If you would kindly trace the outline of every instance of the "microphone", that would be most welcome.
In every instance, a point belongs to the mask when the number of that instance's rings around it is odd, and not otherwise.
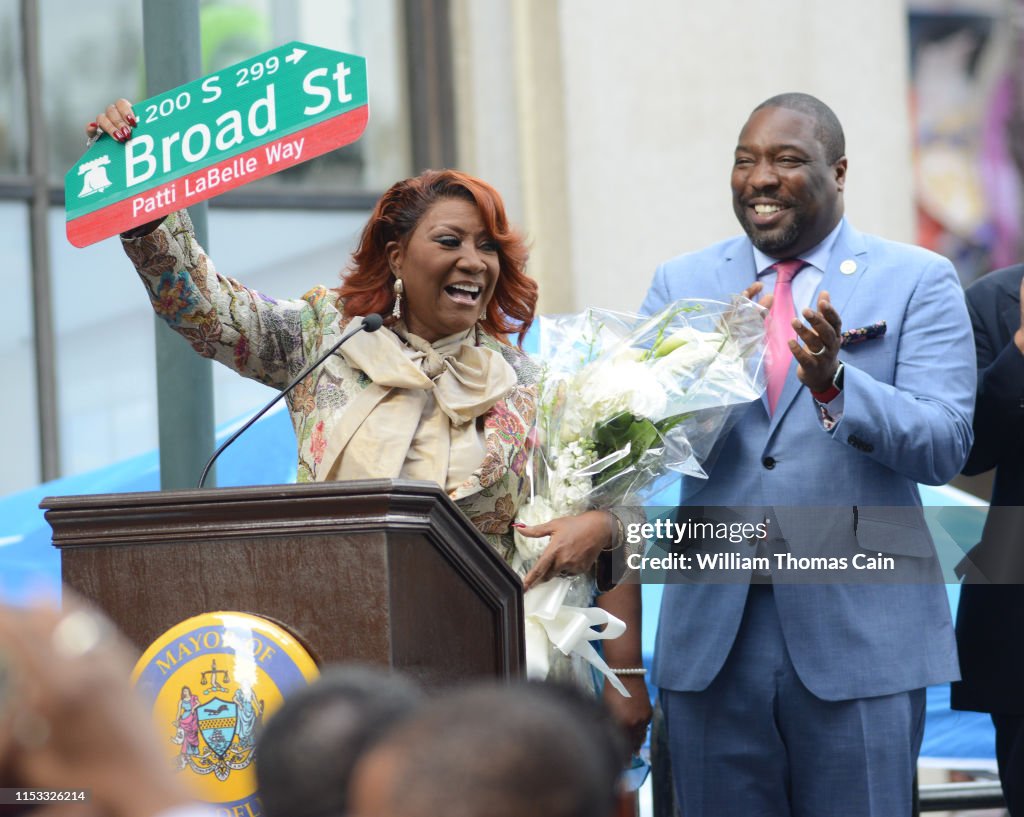
[[[383,318],[380,314],[372,313],[364,317],[360,325],[346,333],[311,365],[303,371],[222,444],[216,450],[207,462],[202,472],[197,488],[203,489],[209,470],[222,452],[281,399],[287,395],[292,389],[338,350],[338,348],[353,336],[361,331],[371,333],[380,329],[383,324]]]

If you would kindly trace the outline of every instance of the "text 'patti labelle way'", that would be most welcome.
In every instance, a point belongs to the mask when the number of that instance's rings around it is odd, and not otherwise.
[[[198,173],[173,182],[132,200],[132,216],[155,212],[160,208],[176,204],[178,200],[178,190],[180,181],[185,199],[242,179],[260,171],[273,172],[274,166],[283,161],[293,164],[301,159],[305,138],[301,136],[291,141],[274,143],[257,152],[238,157],[210,167]]]

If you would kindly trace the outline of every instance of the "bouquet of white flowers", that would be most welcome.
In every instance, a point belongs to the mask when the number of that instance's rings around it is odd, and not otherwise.
[[[702,465],[735,416],[731,409],[759,398],[764,389],[764,308],[738,295],[729,303],[697,299],[677,301],[652,317],[592,309],[579,314],[540,318],[540,355],[545,371],[538,390],[537,439],[532,467],[532,496],[519,510],[517,521],[530,526],[589,509],[631,504],[636,493],[680,474],[706,479]],[[593,631],[595,611],[586,611],[594,592],[592,578],[555,579],[531,589],[526,597],[528,666],[533,675],[546,674],[548,641],[565,655],[576,654],[603,670],[603,663],[587,642],[622,631],[617,620],[603,632]],[[543,552],[548,538],[530,538],[516,534],[516,567],[524,574]]]

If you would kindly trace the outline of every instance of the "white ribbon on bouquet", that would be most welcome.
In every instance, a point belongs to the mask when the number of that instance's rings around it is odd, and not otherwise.
[[[549,644],[554,644],[565,656],[576,655],[584,659],[601,672],[617,691],[625,697],[631,697],[627,690],[590,642],[617,638],[625,632],[626,624],[603,609],[595,607],[576,607],[563,604],[571,583],[569,578],[554,578],[534,586],[524,594],[526,660],[528,678],[545,679],[549,671]]]

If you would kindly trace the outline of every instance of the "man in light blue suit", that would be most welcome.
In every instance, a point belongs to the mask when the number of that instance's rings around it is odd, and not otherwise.
[[[805,93],[769,98],[754,110],[740,134],[732,173],[733,207],[746,234],[660,265],[642,308],[651,314],[678,298],[727,299],[732,293],[767,294],[769,333],[790,326],[791,336],[769,362],[769,390],[765,399],[744,409],[704,481],[686,480],[683,491],[686,505],[769,507],[770,541],[758,543],[759,551],[894,557],[896,584],[873,571],[843,573],[838,583],[807,583],[773,567],[770,574],[732,583],[695,582],[665,586],[652,676],[661,693],[677,794],[683,817],[910,815],[913,777],[924,725],[925,687],[959,677],[949,605],[938,575],[916,483],[943,484],[957,474],[971,449],[975,350],[962,290],[950,261],[931,252],[859,233],[843,217],[847,162],[842,128],[830,108]]]

